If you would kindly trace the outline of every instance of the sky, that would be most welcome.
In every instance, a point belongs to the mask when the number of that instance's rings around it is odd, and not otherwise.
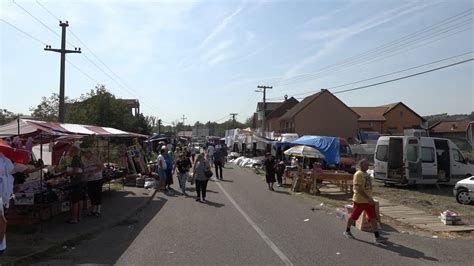
[[[255,92],[258,85],[274,86],[266,92],[268,101],[282,101],[284,94],[300,99],[325,88],[335,92],[386,81],[467,60],[474,57],[474,2],[470,0],[420,1],[333,0],[293,1],[210,1],[118,1],[93,1],[1,0],[0,12],[1,63],[0,68],[0,108],[17,113],[29,114],[31,108],[40,103],[42,97],[59,92],[59,53],[43,51],[46,44],[59,49],[61,32],[58,19],[70,22],[67,33],[68,49],[81,48],[82,54],[68,54],[66,68],[66,96],[74,99],[88,92],[98,84],[102,84],[118,98],[139,98],[142,114],[159,117],[167,124],[179,121],[184,114],[186,124],[211,121],[222,122],[230,118],[230,113],[238,113],[237,120],[244,121],[254,113],[257,102],[262,100],[262,93]],[[401,101],[421,115],[471,113],[474,109],[474,62],[471,61],[414,77],[335,95],[349,106],[375,106]]]

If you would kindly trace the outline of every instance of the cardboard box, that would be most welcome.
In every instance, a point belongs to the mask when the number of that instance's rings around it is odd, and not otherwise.
[[[368,218],[365,212],[366,211],[364,211],[356,222],[356,228],[357,228],[362,231],[369,232],[373,232],[373,228],[372,228]],[[378,223],[380,223],[381,219],[380,218],[379,203],[377,200],[373,200],[375,201],[376,218]]]

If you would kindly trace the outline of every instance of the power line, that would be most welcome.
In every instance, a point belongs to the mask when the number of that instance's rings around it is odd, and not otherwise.
[[[36,1],[36,3],[42,8],[50,15],[55,19],[59,21],[61,20],[57,17],[42,4],[37,0]]]
[[[35,20],[42,25],[47,29],[58,37],[61,38],[61,36],[56,32],[40,20],[19,4],[13,0],[12,1],[13,3],[29,15]]]
[[[429,36],[423,36],[419,38],[411,40],[409,43],[402,44],[398,46],[375,54],[365,58],[361,61],[347,62],[342,64],[336,65],[339,67],[329,70],[330,68],[323,69],[317,72],[307,75],[309,76],[298,78],[300,79],[279,83],[278,87],[279,86],[285,86],[306,81],[313,80],[317,77],[319,77],[339,72],[343,70],[351,68],[351,67],[365,65],[377,61],[392,57],[397,54],[408,51],[430,44],[434,42],[439,41],[473,28],[472,26],[465,28],[453,33],[431,41],[423,43],[417,46],[411,46],[417,43],[439,36],[467,25],[472,25],[473,19],[460,23],[452,27],[441,31],[436,33]],[[389,54],[385,57],[384,54]]]
[[[77,66],[71,62],[67,59],[66,58],[66,62],[71,65],[71,66],[77,70],[92,81],[97,84],[100,84],[100,82],[99,82],[83,71]]]
[[[379,56],[397,49],[401,49],[407,46],[422,40],[432,38],[452,30],[472,23],[472,19],[463,21],[457,24],[451,25],[447,28],[436,31],[424,36],[422,34],[447,25],[452,22],[473,14],[471,8],[469,10],[448,18],[442,21],[393,41],[354,56],[347,58],[340,63],[334,64],[321,68],[316,72],[298,75],[279,82],[276,86],[288,85],[299,82],[331,69],[336,69],[346,65],[356,63],[365,57],[379,55]]]
[[[377,83],[359,87],[350,89],[333,92],[333,94],[335,94],[353,91],[362,89],[375,86],[392,82],[405,79],[416,76],[432,72],[443,69],[462,64],[472,61],[474,61],[474,57],[469,59],[465,60],[451,64],[436,68],[421,72],[393,79]]]
[[[347,86],[363,82],[376,79],[383,77],[388,76],[415,69],[434,64],[449,60],[469,54],[474,53],[474,51],[470,51],[461,54],[438,60],[420,65],[389,73],[357,81],[344,84],[332,87],[329,87],[329,89],[333,89]],[[315,91],[308,91],[306,92],[294,94],[291,96],[298,96],[302,95],[315,93]],[[279,100],[283,98],[271,98],[273,99],[268,99],[271,100]]]
[[[0,22],[1,21],[8,25],[14,29],[30,38],[35,41],[43,45],[48,45],[44,42],[43,42],[37,38],[33,36],[25,31],[19,28],[13,24],[7,21],[2,18],[0,18]]]

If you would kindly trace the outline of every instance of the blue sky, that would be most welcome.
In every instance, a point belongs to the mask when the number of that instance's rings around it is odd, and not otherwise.
[[[257,84],[274,86],[266,95],[271,100],[279,100],[285,95],[302,97],[301,93],[316,91],[393,72],[474,51],[474,3],[469,0],[423,1],[173,1],[34,1],[16,0],[17,3],[59,34],[61,30],[55,17],[69,21],[68,41],[73,45],[82,48],[83,54],[70,54],[66,58],[88,76],[67,63],[66,96],[75,98],[95,87],[97,82],[103,84],[119,98],[139,98],[143,114],[156,116],[167,122],[177,121],[184,114],[187,118],[186,123],[202,122],[228,119],[228,113],[238,113],[237,119],[243,121],[253,113],[262,94],[255,92]],[[32,18],[12,1],[1,1],[0,16],[1,59],[0,78],[0,107],[14,112],[29,113],[29,108],[39,103],[42,97],[59,91],[59,54],[43,51],[44,43],[59,47],[59,38]],[[421,115],[444,113],[468,113],[474,109],[474,64],[471,62],[400,81],[336,95],[349,106],[373,106],[402,101]],[[353,88],[423,71],[474,57],[473,52],[449,60],[389,76],[331,90],[333,91]],[[396,40],[400,41],[370,57],[353,57]],[[410,44],[403,45],[403,37],[436,24],[439,28],[413,35]],[[35,41],[12,28],[5,20],[39,40]],[[463,12],[468,12],[444,24],[437,24]],[[86,59],[88,58],[101,67],[102,71]],[[345,63],[329,69],[323,70],[331,65]],[[76,35],[87,47],[80,43],[72,34]],[[106,64],[107,69],[94,55]],[[54,15],[49,14],[42,5]]]

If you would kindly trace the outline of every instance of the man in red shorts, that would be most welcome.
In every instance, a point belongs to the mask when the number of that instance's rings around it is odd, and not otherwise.
[[[370,175],[367,172],[369,164],[367,160],[362,160],[360,163],[360,169],[354,174],[353,179],[353,206],[352,213],[350,217],[347,222],[347,227],[343,235],[350,239],[355,239],[350,230],[350,228],[365,210],[372,227],[374,231],[375,239],[376,242],[381,242],[384,240],[380,236],[379,232],[377,228],[377,220],[375,208],[375,204],[372,195],[372,184]]]

